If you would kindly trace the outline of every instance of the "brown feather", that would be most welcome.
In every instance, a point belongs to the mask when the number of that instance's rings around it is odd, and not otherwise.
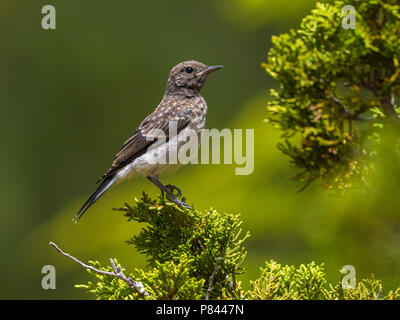
[[[141,123],[139,127],[123,145],[121,149],[117,154],[111,166],[103,176],[96,182],[100,182],[111,176],[117,171],[136,159],[138,157],[144,154],[151,145],[157,141],[160,136],[154,136],[153,129],[159,129],[163,131],[165,135],[166,141],[168,141],[170,137],[169,132],[169,121],[176,121],[177,133],[186,128],[190,121],[193,115],[193,111],[187,108],[171,107],[164,107],[164,103],[161,103],[158,108]]]

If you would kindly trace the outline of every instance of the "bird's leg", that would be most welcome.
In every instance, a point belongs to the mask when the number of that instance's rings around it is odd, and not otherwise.
[[[178,205],[184,207],[188,209],[191,209],[191,207],[181,200],[178,199],[170,190],[167,186],[165,186],[155,177],[148,176],[147,179],[148,179],[153,183],[161,190],[163,198],[164,196],[164,192],[171,198],[173,202],[174,202]],[[179,189],[175,187],[174,189],[176,188],[181,193]]]

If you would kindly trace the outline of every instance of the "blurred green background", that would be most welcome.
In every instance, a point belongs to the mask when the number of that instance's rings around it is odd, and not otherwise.
[[[147,181],[139,179],[118,186],[96,203],[77,225],[70,222],[73,216],[95,187],[95,182],[108,167],[124,141],[136,128],[142,119],[154,109],[162,97],[170,68],[180,61],[194,59],[209,64],[223,64],[225,68],[211,76],[202,92],[209,105],[207,128],[255,128],[255,170],[251,176],[235,176],[235,165],[203,165],[182,167],[177,174],[163,177],[161,181],[178,185],[190,202],[200,209],[214,208],[241,214],[244,221],[243,228],[252,232],[247,244],[246,273],[240,278],[248,289],[250,279],[255,279],[265,260],[274,259],[283,264],[324,263],[330,281],[339,281],[341,266],[350,264],[356,267],[357,279],[373,274],[384,281],[384,291],[400,285],[399,165],[383,166],[385,177],[379,180],[370,193],[337,197],[314,184],[301,193],[294,192],[300,186],[289,178],[295,174],[286,157],[276,149],[279,133],[263,123],[268,90],[277,85],[259,65],[266,60],[271,35],[294,29],[314,5],[315,1],[264,0],[142,1],[129,0],[107,1],[38,1],[2,0],[0,4],[0,92],[2,155],[0,162],[2,175],[0,180],[1,234],[0,298],[69,299],[90,297],[82,290],[73,288],[74,284],[86,282],[89,276],[81,267],[59,255],[48,243],[52,240],[63,249],[84,261],[99,260],[104,266],[110,257],[115,257],[129,270],[147,265],[144,258],[123,242],[139,231],[138,227],[110,209],[133,201],[144,190],[155,197],[159,191]],[[57,30],[41,29],[41,7],[47,4],[53,4],[57,11]],[[57,273],[57,290],[41,289],[42,268],[46,264],[55,265]]]

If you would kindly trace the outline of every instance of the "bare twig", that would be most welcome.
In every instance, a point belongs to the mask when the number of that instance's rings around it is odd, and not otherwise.
[[[220,261],[222,260],[222,257],[218,257],[216,263],[214,270],[209,279],[209,284],[208,289],[206,293],[205,300],[209,300],[209,296],[212,290],[213,282],[217,272],[219,268]]]
[[[130,288],[134,289],[141,294],[148,297],[149,295],[147,291],[144,288],[143,283],[135,281],[131,278],[126,276],[122,271],[122,267],[115,264],[114,260],[110,258],[110,262],[112,266],[114,272],[110,272],[98,269],[90,265],[85,264],[76,258],[67,253],[63,252],[55,243],[51,242],[50,241],[49,245],[53,246],[58,252],[74,261],[79,264],[86,269],[88,269],[96,273],[105,275],[118,278],[122,280],[128,284]]]

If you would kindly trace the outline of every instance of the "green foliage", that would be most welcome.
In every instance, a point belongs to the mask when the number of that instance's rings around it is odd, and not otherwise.
[[[266,267],[261,269],[261,277],[252,283],[251,281],[252,289],[249,296],[253,299],[261,300],[282,299],[318,299],[321,295],[322,289],[326,282],[324,275],[322,266],[317,266],[313,263],[306,266],[302,265],[297,269],[293,266],[282,266],[274,261],[272,259],[270,262],[266,262]]]
[[[98,281],[91,281],[84,285],[76,286],[85,289],[98,299],[126,299],[130,300],[145,299],[203,299],[207,296],[211,299],[255,299],[259,300],[292,299],[400,299],[400,288],[383,296],[381,282],[373,278],[360,281],[354,289],[343,290],[340,282],[334,285],[327,282],[323,265],[317,265],[313,262],[299,267],[291,266],[282,266],[274,261],[266,262],[266,267],[261,269],[260,277],[251,283],[251,289],[247,292],[241,288],[241,283],[236,280],[236,276],[244,271],[242,265],[246,252],[242,244],[249,235],[241,236],[241,222],[238,215],[219,213],[214,210],[204,211],[182,209],[173,204],[167,203],[162,200],[154,201],[145,194],[133,207],[128,204],[117,211],[122,211],[128,220],[146,224],[138,235],[129,240],[128,244],[134,245],[139,251],[147,256],[149,264],[147,270],[135,269],[131,274],[123,273],[136,281],[140,281],[148,295],[129,287],[127,283],[115,277],[88,271]],[[112,267],[101,267],[100,262],[89,262],[97,269],[112,272]]]
[[[375,280],[373,276],[369,279],[365,279],[357,283],[354,289],[343,289],[341,282],[333,286],[332,284],[327,285],[323,265],[317,265],[313,262],[307,265],[301,265],[297,268],[293,266],[283,266],[272,260],[266,263],[266,267],[261,269],[261,274],[260,278],[253,282],[251,282],[252,288],[249,292],[249,298],[259,300],[322,300],[378,300],[376,299],[389,300],[400,299],[400,287],[395,292],[391,291],[383,297],[382,293],[382,286],[381,281]]]
[[[299,170],[297,178],[306,184],[320,178],[325,187],[341,190],[351,187],[355,183],[364,184],[371,170],[370,160],[374,155],[374,145],[385,118],[399,127],[398,109],[395,103],[395,97],[399,98],[400,88],[400,6],[397,0],[378,0],[372,1],[351,0],[347,1],[334,1],[334,5],[317,3],[316,7],[311,14],[303,19],[299,29],[272,38],[273,46],[268,54],[268,61],[263,65],[268,73],[279,82],[280,91],[271,90],[271,100],[268,104],[267,121],[283,132],[281,141],[277,147],[291,158],[292,162]],[[342,28],[342,21],[348,12],[343,13],[342,8],[346,5],[353,5],[356,11],[356,29],[346,29]]]

